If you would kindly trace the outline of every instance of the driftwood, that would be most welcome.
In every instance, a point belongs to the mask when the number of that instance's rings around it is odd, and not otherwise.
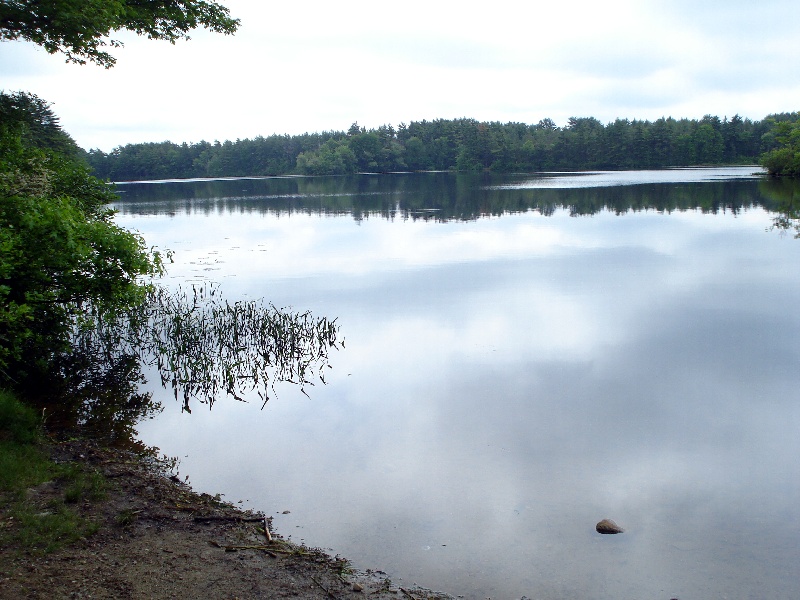
[[[265,535],[267,545],[277,543],[273,538],[270,531],[269,519],[265,517],[250,517],[228,516],[211,516],[205,517],[199,516],[195,516],[194,521],[199,523],[210,522],[221,522],[256,523],[263,524],[263,528],[256,529]],[[266,547],[257,546],[250,549],[266,549]]]
[[[260,523],[265,521],[265,517],[249,517],[227,516],[211,516],[205,517],[199,516],[195,516],[193,520],[196,522],[213,522],[217,521],[226,522],[256,522]]]
[[[136,475],[136,473],[132,471],[117,471],[119,472],[114,472],[106,473],[105,476],[107,478],[115,478],[128,476],[132,476]]]
[[[267,552],[268,554],[277,553],[292,555],[305,555],[310,556],[313,554],[297,549],[289,549],[277,548],[273,545],[224,545],[212,540],[208,543],[215,547],[220,548],[228,552],[232,552],[240,550],[257,550]],[[275,544],[279,542],[275,541],[272,543]]]
[[[312,575],[311,577],[312,581],[318,585],[328,596],[335,599],[337,598],[333,593],[314,577]]]

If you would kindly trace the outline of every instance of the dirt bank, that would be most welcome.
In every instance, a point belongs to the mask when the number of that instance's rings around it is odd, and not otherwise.
[[[107,483],[105,499],[77,504],[76,512],[99,525],[98,532],[52,553],[40,555],[25,547],[5,547],[0,550],[0,598],[63,599],[240,599],[261,598],[346,599],[451,599],[445,594],[396,586],[381,572],[354,572],[344,560],[321,551],[287,542],[271,529],[270,519],[259,514],[245,512],[206,494],[198,494],[169,474],[164,464],[137,452],[101,448],[89,441],[53,443],[52,452],[56,461],[76,461],[103,474]],[[28,490],[28,501],[45,514],[55,498],[64,498],[63,482],[53,481]],[[18,525],[8,518],[0,520],[0,527],[12,528]]]

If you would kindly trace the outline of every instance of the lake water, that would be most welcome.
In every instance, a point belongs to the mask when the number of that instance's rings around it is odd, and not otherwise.
[[[272,514],[279,533],[351,559],[358,568],[382,569],[399,585],[415,583],[472,599],[800,598],[800,239],[772,227],[778,206],[800,196],[797,186],[764,181],[750,167],[649,172],[496,176],[435,174],[181,182],[120,185],[119,224],[139,230],[151,244],[176,251],[168,284],[216,280],[228,299],[259,298],[338,319],[347,348],[333,353],[328,385],[310,388],[310,399],[288,386],[265,406],[222,399],[212,409],[183,414],[169,391],[152,388],[167,407],[160,416],[139,426],[142,439],[179,458],[194,487]],[[627,529],[621,536],[600,536],[593,527],[607,517]]]

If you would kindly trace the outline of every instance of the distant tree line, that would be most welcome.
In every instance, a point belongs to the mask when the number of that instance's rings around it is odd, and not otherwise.
[[[654,121],[618,119],[605,125],[594,118],[571,118],[565,127],[559,127],[549,118],[535,124],[482,122],[472,119],[441,119],[367,129],[354,124],[348,130],[296,135],[277,135],[232,141],[175,144],[171,142],[131,144],[110,151],[90,150],[85,156],[97,176],[116,181],[203,177],[258,176],[289,174],[340,175],[362,172],[388,172],[438,170],[520,172],[607,169],[634,169],[758,162],[761,157],[784,146],[787,138],[797,141],[800,130],[800,113],[772,114],[758,122],[735,115],[731,119],[708,115],[699,120],[663,118]]]

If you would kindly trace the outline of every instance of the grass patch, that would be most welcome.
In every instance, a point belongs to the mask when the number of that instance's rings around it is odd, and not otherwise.
[[[28,488],[48,481],[58,474],[58,466],[51,462],[40,448],[41,428],[37,414],[31,408],[17,400],[10,392],[0,390],[0,493],[10,494],[17,496]]]
[[[136,520],[138,511],[135,511],[128,509],[122,511],[118,514],[116,518],[116,522],[117,526],[123,528],[127,528],[131,526]]]
[[[11,542],[16,544],[22,550],[26,550],[36,554],[44,554],[52,552],[67,544],[75,542],[96,532],[99,527],[96,523],[83,519],[65,505],[61,504],[46,510],[36,509],[23,505],[18,505],[12,509],[15,525],[6,543]],[[0,535],[1,540],[6,535]]]
[[[98,525],[81,517],[68,505],[84,501],[97,501],[106,497],[106,481],[99,473],[86,470],[80,463],[57,464],[49,459],[43,448],[40,420],[34,410],[19,401],[10,393],[0,390],[0,545],[34,553],[49,553],[66,544],[76,541],[97,531]]]
[[[106,480],[101,474],[95,471],[88,471],[80,465],[72,464],[64,465],[64,471],[61,477],[68,482],[64,494],[64,502],[72,504],[84,501],[98,501],[108,498]]]
[[[40,433],[40,421],[36,412],[30,407],[18,401],[14,395],[4,390],[0,390],[0,441],[10,441],[22,444],[35,442],[38,438]]]
[[[38,446],[17,444],[13,442],[3,441],[0,445],[0,493],[8,493],[15,496],[23,493],[26,489],[51,480],[58,475],[59,470],[56,465],[49,460]]]

